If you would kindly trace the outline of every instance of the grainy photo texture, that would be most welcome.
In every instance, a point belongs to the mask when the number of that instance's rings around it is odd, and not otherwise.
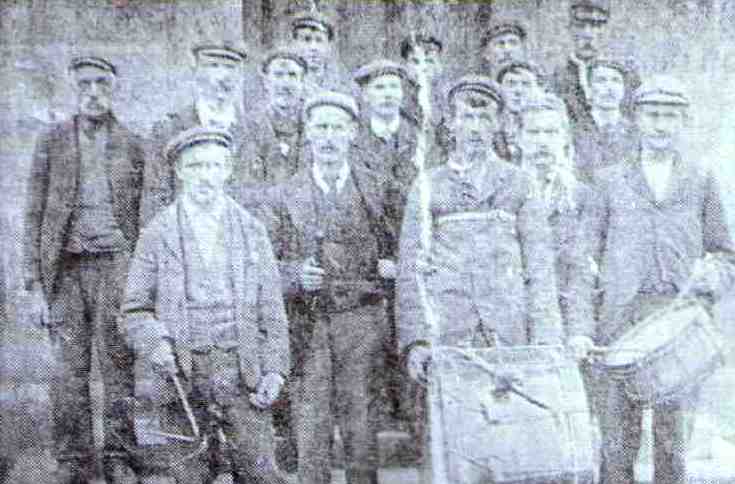
[[[0,484],[635,484],[735,483],[735,240],[733,235],[735,130],[735,5],[727,0],[401,0],[52,0],[0,1],[0,266]]]

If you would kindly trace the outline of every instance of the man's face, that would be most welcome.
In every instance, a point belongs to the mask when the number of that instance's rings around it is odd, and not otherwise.
[[[181,154],[176,166],[176,174],[182,184],[183,189],[193,202],[202,207],[210,206],[223,192],[225,184],[232,172],[232,168],[229,149],[214,143],[206,143],[189,148]]]
[[[571,30],[574,46],[575,55],[582,61],[590,60],[596,57],[600,49],[601,40],[606,24],[598,22],[588,22],[572,21],[571,26]]]
[[[506,73],[503,77],[501,85],[502,85],[509,109],[514,112],[518,112],[528,101],[534,94],[538,86],[538,79],[535,73],[526,69],[515,69]]]
[[[331,50],[331,45],[328,34],[323,31],[306,27],[295,29],[293,36],[297,47],[303,51],[306,60],[310,67],[314,65],[321,65],[325,63]]]
[[[508,32],[496,36],[489,40],[483,51],[483,57],[488,63],[496,65],[515,60],[521,60],[524,56],[524,44],[522,39],[518,35]]]
[[[667,150],[673,148],[678,140],[684,128],[685,115],[682,106],[659,104],[642,104],[637,107],[636,116],[643,146],[656,150]]]
[[[303,91],[304,71],[301,65],[292,59],[274,58],[266,68],[265,81],[266,88],[272,104],[284,107],[293,107],[298,106],[301,101]]]
[[[556,165],[564,162],[565,158],[564,154],[569,141],[562,115],[556,111],[548,110],[540,110],[524,113],[522,126],[519,135],[519,144],[522,151],[523,163],[527,166],[536,170],[539,175],[545,175]]]
[[[590,88],[590,99],[592,107],[596,107],[604,109],[619,109],[625,93],[625,82],[623,74],[619,70],[606,66],[598,66],[593,68],[590,74],[589,84]]]
[[[369,110],[376,115],[383,118],[393,118],[398,115],[404,96],[401,77],[393,74],[387,74],[374,77],[368,81],[364,88],[364,98]]]
[[[229,100],[235,99],[239,98],[240,94],[242,78],[241,73],[241,68],[239,64],[224,59],[210,58],[200,58],[197,63],[196,74],[196,81],[199,95],[218,105],[223,105]]]
[[[430,44],[418,43],[411,50],[406,60],[407,67],[412,70],[419,79],[424,78],[430,80],[437,78],[441,73],[443,67],[441,61],[440,51],[434,46]]]
[[[499,127],[498,114],[498,105],[488,98],[482,97],[482,101],[487,101],[487,106],[482,106],[476,102],[477,97],[459,94],[455,101],[456,105],[455,114],[452,124],[452,130],[456,140],[457,150],[462,153],[469,154],[478,154],[482,152],[486,152],[491,149],[493,136]]]
[[[315,161],[327,167],[336,167],[346,160],[356,133],[356,127],[355,122],[347,112],[338,107],[327,105],[315,107],[309,111],[305,129],[305,135],[312,148]]]
[[[110,73],[96,67],[90,66],[83,66],[74,70],[74,79],[78,102],[78,110],[81,115],[91,117],[98,117],[106,114],[110,112],[112,107],[112,101],[115,84],[115,77]]]

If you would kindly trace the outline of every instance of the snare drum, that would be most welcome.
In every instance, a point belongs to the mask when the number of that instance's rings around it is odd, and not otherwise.
[[[673,400],[697,386],[724,363],[724,338],[720,329],[700,303],[693,300],[677,302],[645,318],[611,345],[599,365],[607,375],[623,383],[626,394],[634,401],[649,406]]]
[[[535,482],[592,482],[594,471],[593,428],[582,378],[577,363],[566,358],[562,348],[543,346],[492,348],[466,348],[444,347],[436,349],[431,392],[437,404],[430,414],[432,439],[436,431],[441,434],[440,447],[435,449],[431,459],[435,473],[440,460],[435,456],[441,454],[442,482],[469,484]],[[525,396],[511,392],[498,394],[495,377],[498,372],[511,372],[519,377],[517,387]]]

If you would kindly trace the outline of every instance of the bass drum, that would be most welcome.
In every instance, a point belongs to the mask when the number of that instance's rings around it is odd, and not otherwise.
[[[609,347],[605,355],[598,364],[611,378],[621,381],[629,397],[642,405],[651,406],[673,400],[699,385],[724,363],[726,345],[724,336],[702,305],[694,300],[687,300],[674,303],[646,318],[629,330]]]
[[[447,347],[436,350],[431,394],[439,401],[431,415],[431,429],[442,434],[443,447],[439,462],[432,456],[432,465],[441,465],[447,482],[469,484],[502,483],[592,483],[595,469],[594,438],[595,432],[591,419],[581,373],[576,362],[566,357],[561,347],[520,347],[471,349]]]

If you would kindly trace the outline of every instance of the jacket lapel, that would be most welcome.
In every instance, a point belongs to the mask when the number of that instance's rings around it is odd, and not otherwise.
[[[182,240],[184,227],[183,226],[183,208],[180,201],[176,201],[174,205],[166,209],[167,210],[161,231],[162,245],[181,266],[183,271],[184,263]]]
[[[678,154],[676,154],[673,161],[669,178],[666,188],[664,198],[657,204],[662,207],[667,206],[677,203],[685,197],[687,187],[688,187],[692,180],[687,174],[687,167],[683,162]]]
[[[304,169],[292,179],[291,186],[294,189],[288,195],[286,202],[291,220],[298,232],[302,234],[309,233],[308,227],[316,225],[316,214],[314,209],[315,203],[315,190],[318,190],[312,177],[310,169]]]
[[[625,178],[629,186],[638,197],[652,205],[657,205],[654,193],[644,175],[641,161],[639,157],[636,161],[629,166],[626,172]]]
[[[57,184],[58,195],[63,207],[67,208],[69,212],[73,209],[76,203],[81,166],[81,162],[78,139],[78,118],[75,116],[71,122],[70,121],[61,134],[61,148],[60,152],[66,155],[55,159],[55,169],[53,174],[50,179]]]

